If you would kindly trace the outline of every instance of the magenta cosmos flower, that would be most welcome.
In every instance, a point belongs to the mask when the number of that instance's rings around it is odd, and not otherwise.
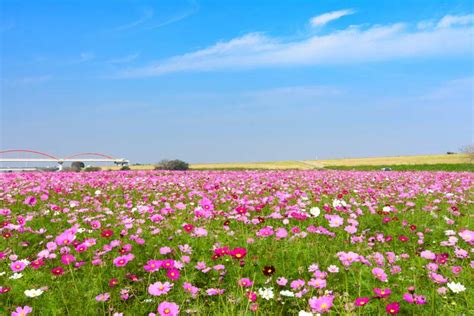
[[[329,311],[333,304],[334,296],[330,295],[329,296],[313,297],[309,300],[309,304],[313,312],[320,313],[325,313]]]
[[[391,315],[395,315],[399,313],[400,308],[400,304],[398,302],[394,302],[389,304],[386,306],[386,312]]]
[[[172,268],[167,271],[167,277],[171,280],[175,280],[179,279],[180,275],[180,273],[178,269]]]
[[[161,267],[165,269],[169,269],[174,268],[174,260],[170,259],[166,259],[161,262]]]
[[[246,278],[242,278],[238,281],[238,285],[242,287],[250,287],[254,284],[253,283],[250,279]]]
[[[376,288],[373,290],[375,294],[376,294],[378,298],[383,298],[387,297],[391,294],[391,290],[388,288],[383,289],[377,288]]]
[[[165,294],[170,291],[173,286],[173,284],[168,282],[163,282],[165,283],[159,282],[158,282],[151,284],[148,288],[149,295],[150,294],[155,296],[159,296]]]
[[[157,310],[160,316],[175,316],[179,314],[179,307],[176,303],[164,301],[165,302],[160,303]]]
[[[10,267],[12,271],[17,272],[19,272],[25,269],[26,265],[24,262],[20,261],[16,261],[12,263],[11,263]]]
[[[360,297],[362,298],[357,298],[355,301],[355,305],[358,306],[364,306],[369,302],[369,298],[365,297]]]
[[[236,259],[242,259],[246,256],[247,252],[248,251],[244,248],[234,248],[230,253],[230,255]]]
[[[11,316],[25,316],[32,312],[32,308],[29,306],[25,306],[23,307],[19,306],[19,308],[18,306],[14,312],[12,312]]]

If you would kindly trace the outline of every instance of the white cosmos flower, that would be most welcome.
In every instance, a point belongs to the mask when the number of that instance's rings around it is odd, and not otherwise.
[[[449,282],[451,283],[447,283],[448,288],[453,292],[455,293],[459,293],[465,291],[466,289],[461,283]]]
[[[271,288],[261,288],[258,290],[258,294],[264,299],[267,300],[273,299],[274,297],[273,289]]]
[[[282,290],[281,292],[280,290],[280,295],[288,297],[294,297],[295,295],[292,291],[286,290]]]
[[[13,275],[8,278],[11,279],[18,279],[24,276],[23,275],[22,273],[14,273]]]
[[[383,212],[391,212],[392,210],[393,209],[389,206],[385,206],[384,208],[383,206]]]
[[[333,207],[335,208],[339,207],[343,207],[347,206],[347,203],[343,200],[335,199],[333,202]]]
[[[298,316],[311,316],[315,315],[313,313],[302,310],[300,312],[299,310]]]
[[[6,274],[6,272],[5,271],[1,271],[0,274],[0,276],[2,276]]]
[[[315,217],[318,217],[319,216],[321,212],[319,208],[317,207],[312,207],[310,210],[310,214]]]
[[[44,291],[40,289],[33,289],[29,290],[25,290],[24,293],[27,297],[36,297],[42,295]]]

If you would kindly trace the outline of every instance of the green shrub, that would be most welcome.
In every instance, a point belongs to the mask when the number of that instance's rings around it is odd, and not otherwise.
[[[84,171],[89,172],[93,172],[102,170],[101,169],[101,168],[96,166],[89,166],[85,168]]]
[[[176,159],[174,160],[163,160],[156,165],[155,166],[155,170],[188,170],[189,168],[189,164],[181,160]]]

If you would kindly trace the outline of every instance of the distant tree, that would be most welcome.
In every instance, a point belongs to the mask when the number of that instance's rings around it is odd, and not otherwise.
[[[82,170],[85,166],[86,165],[82,162],[78,161],[75,161],[71,163],[71,169],[76,172],[78,172]]]
[[[474,144],[469,144],[471,145],[467,145],[462,148],[461,147],[461,152],[469,156],[470,161],[473,162],[474,160]]]
[[[163,160],[159,162],[159,163],[155,165],[155,170],[188,170],[189,168],[189,164],[181,160],[176,159],[174,160]]]
[[[85,168],[84,167],[84,171],[88,172],[101,171],[101,168],[96,166],[89,166]]]
[[[124,171],[128,171],[131,170],[129,166],[125,165],[121,167],[120,170]]]

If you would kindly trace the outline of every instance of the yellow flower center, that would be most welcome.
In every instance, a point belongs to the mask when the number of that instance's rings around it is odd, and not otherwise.
[[[170,311],[167,307],[164,311],[165,314],[169,314],[170,312]]]

